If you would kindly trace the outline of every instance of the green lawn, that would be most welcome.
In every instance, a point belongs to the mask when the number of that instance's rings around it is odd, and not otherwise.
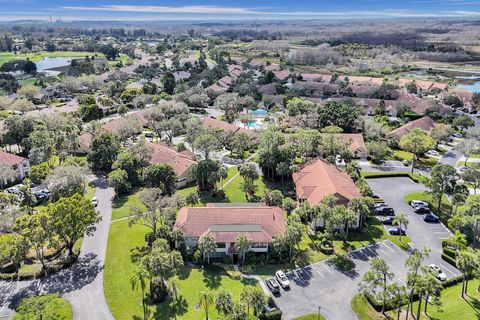
[[[142,317],[141,292],[132,290],[129,281],[134,269],[134,265],[130,260],[130,249],[144,244],[144,235],[148,232],[148,228],[136,225],[129,227],[127,221],[118,221],[111,224],[107,249],[104,276],[104,288],[106,299],[114,317],[118,320],[130,320],[135,316]],[[203,320],[205,316],[203,311],[195,311],[194,307],[198,302],[199,291],[208,290],[215,292],[221,287],[228,290],[233,294],[235,299],[239,299],[240,291],[247,285],[257,285],[256,281],[234,280],[230,279],[222,269],[215,268],[204,270],[188,267],[184,267],[179,273],[179,291],[184,301],[182,314],[177,319]],[[151,305],[150,308],[156,319],[170,319],[170,312],[168,301],[158,305]],[[210,319],[216,319],[216,312],[213,307],[210,312]]]
[[[47,319],[64,320],[68,320],[73,319],[73,313],[71,305],[65,300],[61,298],[59,294],[48,294],[50,295],[28,297],[22,300],[16,310],[13,320]]]
[[[319,316],[318,313],[313,313],[315,314],[310,314],[302,316],[293,319],[296,320],[325,320],[325,318],[320,314]]]
[[[479,280],[473,280],[469,282],[468,291],[468,295],[463,300],[460,295],[462,285],[461,283],[443,290],[441,296],[442,306],[438,307],[429,305],[427,309],[428,316],[425,316],[425,319],[436,320],[446,320],[469,319],[480,319],[480,293],[476,290],[479,284]],[[416,313],[419,304],[416,302],[413,307]],[[424,309],[424,300],[422,306],[422,313]]]
[[[200,192],[199,195],[200,201],[199,205],[203,207],[206,203],[213,202],[230,202],[234,203],[243,202],[257,202],[262,198],[266,188],[281,190],[285,195],[294,187],[289,183],[278,183],[267,181],[266,179],[260,178],[255,181],[257,188],[254,199],[247,199],[244,192],[241,191],[243,179],[240,175],[234,176],[238,173],[238,169],[235,165],[234,167],[229,168],[229,173],[227,179],[223,182],[225,184],[224,190],[226,197],[225,199],[220,199],[212,196],[210,191]],[[177,192],[183,196],[185,196],[189,193],[196,192],[198,191],[197,185],[194,185],[189,187],[178,190]],[[222,183],[219,183],[218,187],[222,187]]]
[[[379,313],[373,308],[365,297],[364,295],[359,293],[359,294],[355,295],[353,298],[351,302],[351,306],[356,315],[358,316],[359,320],[378,320],[387,319]]]
[[[427,156],[422,156],[419,161],[416,162],[416,167],[428,167],[428,168],[432,167],[436,164],[438,163],[438,159],[433,157]],[[407,160],[411,162],[413,158],[413,154],[409,152],[401,150],[394,150],[394,159],[399,160]]]
[[[138,198],[138,194],[139,190],[135,188],[134,192],[128,195],[121,195],[116,197],[113,202],[112,207],[112,220],[128,217],[131,210],[131,206],[135,206],[141,209],[141,210],[145,209],[145,208]]]
[[[448,199],[445,195],[442,197],[442,201],[440,209],[440,212],[438,212],[437,207],[437,201],[433,199],[431,195],[426,192],[415,192],[408,194],[404,197],[404,201],[408,204],[413,200],[420,200],[428,202],[432,211],[436,214],[444,221],[447,219],[450,214],[451,209],[451,205]]]
[[[86,188],[86,192],[84,196],[87,199],[91,199],[95,196],[96,190],[94,186],[89,184]]]
[[[474,168],[472,167],[477,166],[477,169],[479,165],[480,167],[480,162],[468,161],[467,161],[465,165],[465,161],[458,161],[456,165],[458,167],[467,166],[465,167]]]

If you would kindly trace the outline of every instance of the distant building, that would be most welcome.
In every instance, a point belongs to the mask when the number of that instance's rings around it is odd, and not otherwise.
[[[12,168],[17,174],[17,178],[10,180],[3,180],[3,185],[5,185],[24,178],[27,176],[30,168],[29,160],[20,156],[8,153],[0,150],[0,164],[2,164]]]
[[[184,207],[180,209],[175,225],[183,230],[187,247],[191,248],[197,246],[200,239],[208,235],[215,238],[217,245],[216,251],[210,254],[210,258],[222,258],[226,256],[230,256],[234,262],[238,259],[239,252],[235,249],[235,241],[241,235],[245,236],[252,242],[251,251],[259,253],[266,253],[272,245],[273,238],[277,235],[285,232],[285,222],[283,209],[276,207],[271,207],[260,204],[234,204],[210,203],[203,207]]]

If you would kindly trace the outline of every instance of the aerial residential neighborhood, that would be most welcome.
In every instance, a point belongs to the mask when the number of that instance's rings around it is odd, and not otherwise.
[[[0,320],[129,320],[133,319],[236,320],[288,320],[479,319],[480,309],[480,3],[473,1],[303,1],[299,3],[272,0],[227,2],[206,1],[42,1],[0,1],[0,241]]]

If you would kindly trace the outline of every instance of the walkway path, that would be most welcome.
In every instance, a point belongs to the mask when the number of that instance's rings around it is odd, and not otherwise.
[[[52,293],[62,293],[64,298],[72,304],[74,319],[83,320],[114,320],[105,300],[103,286],[103,270],[111,216],[111,201],[114,193],[112,188],[108,187],[107,181],[101,177],[92,182],[96,185],[96,196],[98,200],[98,205],[97,209],[102,217],[102,221],[96,225],[97,228],[93,235],[84,239],[78,261],[71,267],[55,274],[41,279],[28,281],[0,282],[0,318],[12,316],[15,308],[20,300],[28,296]]]
[[[236,178],[239,176],[239,172],[238,172],[228,180],[222,185],[222,188],[224,188],[229,184]],[[256,156],[256,153],[254,153],[245,160],[245,163],[252,159]],[[257,164],[255,164],[258,172],[259,168]]]

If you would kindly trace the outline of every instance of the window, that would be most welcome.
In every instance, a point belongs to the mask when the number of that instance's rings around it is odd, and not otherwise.
[[[226,248],[226,243],[216,243],[216,247],[219,248]]]
[[[266,248],[268,247],[268,243],[253,243],[252,246],[252,248]]]

